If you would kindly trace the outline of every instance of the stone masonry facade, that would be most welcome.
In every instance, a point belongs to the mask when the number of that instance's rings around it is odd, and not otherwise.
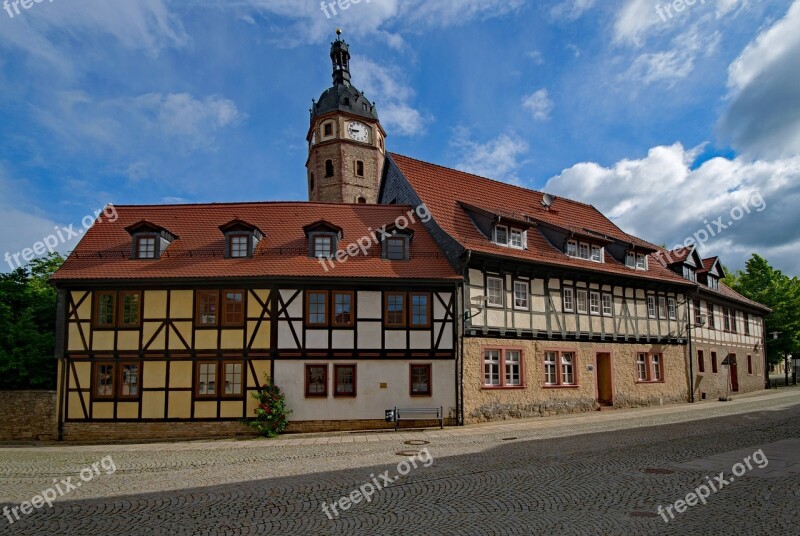
[[[51,441],[57,439],[56,391],[0,391],[0,407],[3,413],[3,424],[0,428],[0,441],[32,441],[36,440]]]

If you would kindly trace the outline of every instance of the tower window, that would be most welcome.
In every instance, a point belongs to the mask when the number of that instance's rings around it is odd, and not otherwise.
[[[323,133],[325,137],[328,137],[333,135],[333,124],[332,122],[328,122],[323,125]]]
[[[364,175],[364,162],[359,160],[355,162],[355,172],[357,176],[363,177]]]
[[[310,191],[312,191],[312,193],[315,189],[315,178],[313,172],[310,176],[309,185]]]
[[[325,176],[328,177],[333,177],[334,173],[334,168],[333,161],[331,160],[326,160],[325,165]]]
[[[367,202],[366,198],[362,196],[358,196],[356,202],[359,204],[366,204]]]

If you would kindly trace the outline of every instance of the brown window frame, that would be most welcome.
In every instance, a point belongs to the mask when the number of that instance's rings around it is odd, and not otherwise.
[[[330,293],[325,290],[305,290],[305,302],[304,321],[306,327],[315,328],[324,328],[329,326],[330,322]],[[311,294],[320,294],[325,296],[324,312],[325,316],[324,322],[320,323],[311,322],[310,315],[311,313],[310,308]]]
[[[311,242],[311,257],[314,258],[322,257],[325,258],[332,258],[336,253],[334,237],[330,235],[324,234],[311,234],[310,240]],[[326,256],[318,254],[317,249],[317,240],[326,240],[329,245],[330,254]]]
[[[247,372],[244,360],[224,360],[220,363],[219,372],[220,382],[219,382],[221,398],[237,400],[243,398],[246,391],[246,378]],[[229,394],[225,393],[225,388],[227,377],[226,365],[241,365],[241,371],[240,375],[241,383],[241,392],[237,394]]]
[[[220,378],[219,361],[204,360],[196,362],[195,381],[193,389],[194,395],[196,399],[215,400],[219,398],[220,392]],[[214,366],[215,373],[214,377],[215,387],[215,392],[211,394],[207,393],[199,393],[200,381],[201,365],[210,365]]]
[[[220,324],[223,327],[243,327],[246,316],[246,308],[247,294],[244,289],[222,289]],[[241,294],[242,298],[241,303],[241,312],[239,313],[238,320],[228,321],[228,299],[227,294],[231,294],[236,293]]]
[[[716,329],[716,326],[714,314],[714,305],[710,303],[707,303],[707,307],[708,325],[709,329],[714,330]]]
[[[117,372],[118,384],[114,389],[117,394],[117,398],[120,400],[138,400],[141,398],[142,388],[142,361],[122,361],[117,364],[118,371]],[[127,395],[123,394],[123,371],[126,366],[137,366],[137,393],[134,395]]]
[[[714,374],[718,373],[717,353],[715,352],[711,352],[711,357],[712,373]]]
[[[386,260],[395,261],[403,261],[409,259],[409,241],[407,237],[401,236],[394,236],[386,239],[386,251],[385,256]],[[394,258],[390,257],[390,244],[394,241],[398,241],[402,243],[402,258]]]
[[[316,364],[310,363],[305,365],[304,370],[304,390],[305,398],[328,398],[329,385],[328,371],[329,367],[327,363],[318,363]],[[310,382],[309,371],[313,368],[322,368],[324,373],[323,376],[323,383],[324,389],[323,393],[309,393],[309,388]]]
[[[384,328],[390,328],[405,329],[407,326],[407,316],[408,312],[407,303],[407,296],[405,292],[385,292],[384,295],[383,318]],[[403,310],[399,316],[401,319],[401,323],[395,323],[389,322],[389,298],[394,296],[401,296],[403,299]]]
[[[432,397],[433,392],[432,383],[432,364],[413,364],[409,364],[409,395],[412,397]],[[428,388],[427,392],[414,392],[414,368],[423,368],[427,370],[428,378]]]
[[[703,350],[699,350],[697,351],[698,355],[698,372],[703,373],[705,373],[705,367],[704,352]]]
[[[333,128],[333,124],[332,120],[327,122],[323,123],[322,127],[323,129],[322,133],[323,137],[329,137],[334,135]]]
[[[220,323],[221,318],[220,297],[218,290],[197,290],[196,294],[195,323],[196,327],[217,327]],[[201,297],[205,295],[210,297],[212,294],[215,298],[216,310],[215,319],[213,323],[202,322],[201,318],[201,308],[202,302]]]
[[[145,234],[147,235],[137,236],[134,241],[134,245],[135,259],[140,260],[158,260],[160,257],[160,253],[159,248],[160,244],[159,240],[159,236],[155,234]],[[143,240],[153,240],[153,257],[142,257],[140,254],[140,242]]]
[[[357,398],[357,364],[335,364],[334,369],[333,380],[334,384],[333,389],[333,394],[335,398]],[[353,393],[339,393],[338,390],[339,383],[338,382],[338,370],[349,368],[353,370]]]
[[[753,374],[753,370],[752,355],[747,355],[747,361],[748,375],[752,375]]]
[[[92,385],[91,390],[92,400],[114,400],[116,394],[117,380],[116,376],[118,372],[118,363],[108,360],[110,361],[98,361],[93,364],[92,373]],[[112,367],[111,378],[111,394],[98,394],[98,382],[100,374],[99,369],[102,366],[108,366]]]
[[[118,327],[123,328],[138,328],[141,326],[142,304],[142,291],[119,291],[117,312],[118,314]],[[134,295],[138,297],[137,319],[135,323],[125,323],[123,318],[124,314],[124,307],[125,297],[129,295]]]
[[[481,384],[481,388],[485,390],[493,390],[522,389],[526,388],[525,365],[525,355],[523,349],[519,347],[489,346],[485,346],[481,348],[481,373],[482,377]],[[498,352],[499,362],[498,377],[500,384],[496,385],[486,383],[486,356],[487,352]],[[508,351],[519,352],[520,359],[519,364],[520,372],[519,370],[520,384],[507,384],[507,372],[508,368],[507,355]]]
[[[407,302],[408,300],[408,326],[412,329],[429,329],[432,324],[432,294],[429,292],[409,292]],[[414,323],[414,313],[413,298],[416,296],[422,296],[426,297],[426,316],[427,322],[424,324],[420,324]]]
[[[117,303],[117,291],[94,291],[94,309],[92,317],[93,328],[114,328],[116,325]],[[99,308],[100,296],[109,295],[112,297],[112,304],[111,323],[100,323],[98,318],[99,314]]]
[[[650,353],[648,352],[636,352],[636,383],[641,384],[652,384],[665,383],[665,369],[664,354],[657,352]],[[646,379],[640,379],[638,375],[638,358],[642,355],[646,356],[645,357]],[[658,356],[658,367],[660,375],[660,379],[653,380],[653,357]]]
[[[355,291],[331,291],[330,302],[331,311],[330,316],[331,326],[339,328],[346,327],[353,327],[355,322]],[[350,297],[350,314],[349,312],[350,320],[347,322],[338,322],[336,316],[336,297],[339,295],[346,295]]]

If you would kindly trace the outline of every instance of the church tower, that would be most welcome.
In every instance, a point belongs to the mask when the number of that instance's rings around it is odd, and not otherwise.
[[[331,45],[330,55],[333,69],[333,86],[324,91],[318,101],[313,101],[308,135],[309,153],[307,163],[309,201],[336,203],[377,203],[385,155],[385,133],[379,121],[376,107],[357,89],[352,85],[349,68],[350,56],[348,44],[341,39],[341,30],[337,30],[337,38]]]

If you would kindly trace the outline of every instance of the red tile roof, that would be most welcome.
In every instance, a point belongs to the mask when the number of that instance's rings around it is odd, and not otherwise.
[[[693,285],[651,257],[648,271],[630,269],[607,254],[605,264],[570,257],[554,246],[534,227],[528,231],[528,249],[520,250],[496,245],[478,230],[462,205],[467,204],[518,220],[539,221],[580,234],[600,235],[640,247],[649,252],[661,250],[661,248],[624,232],[593,206],[564,198],[557,198],[549,211],[542,206],[543,193],[500,182],[399,155],[391,154],[392,159],[420,197],[442,229],[467,249],[492,255],[550,265],[623,275],[629,277],[656,280],[685,285]]]
[[[418,219],[408,227],[415,231],[411,244],[410,261],[389,261],[381,259],[381,245],[370,246],[367,257],[360,253],[326,271],[317,259],[308,258],[308,244],[303,227],[323,219],[343,229],[343,237],[338,246],[342,249],[408,213],[412,207],[397,206],[332,204],[296,202],[261,202],[182,205],[116,206],[118,217],[114,222],[104,221],[95,224],[85,235],[59,271],[53,277],[54,281],[183,278],[313,277],[354,278],[459,279],[460,275],[456,273]],[[133,240],[125,228],[143,220],[162,227],[179,238],[169,245],[158,260],[131,260]],[[240,219],[260,229],[265,235],[258,245],[252,258],[240,259],[224,259],[224,236],[219,227],[236,219]]]
[[[703,292],[718,296],[729,300],[746,304],[767,313],[773,312],[770,308],[760,303],[754,301],[744,296],[723,283],[720,281],[719,290],[713,289],[703,286],[700,287]]]
[[[713,266],[718,259],[719,258],[715,256],[715,257],[708,258],[706,259],[702,259],[703,265],[702,269],[698,270],[698,272],[702,273],[710,271]]]

